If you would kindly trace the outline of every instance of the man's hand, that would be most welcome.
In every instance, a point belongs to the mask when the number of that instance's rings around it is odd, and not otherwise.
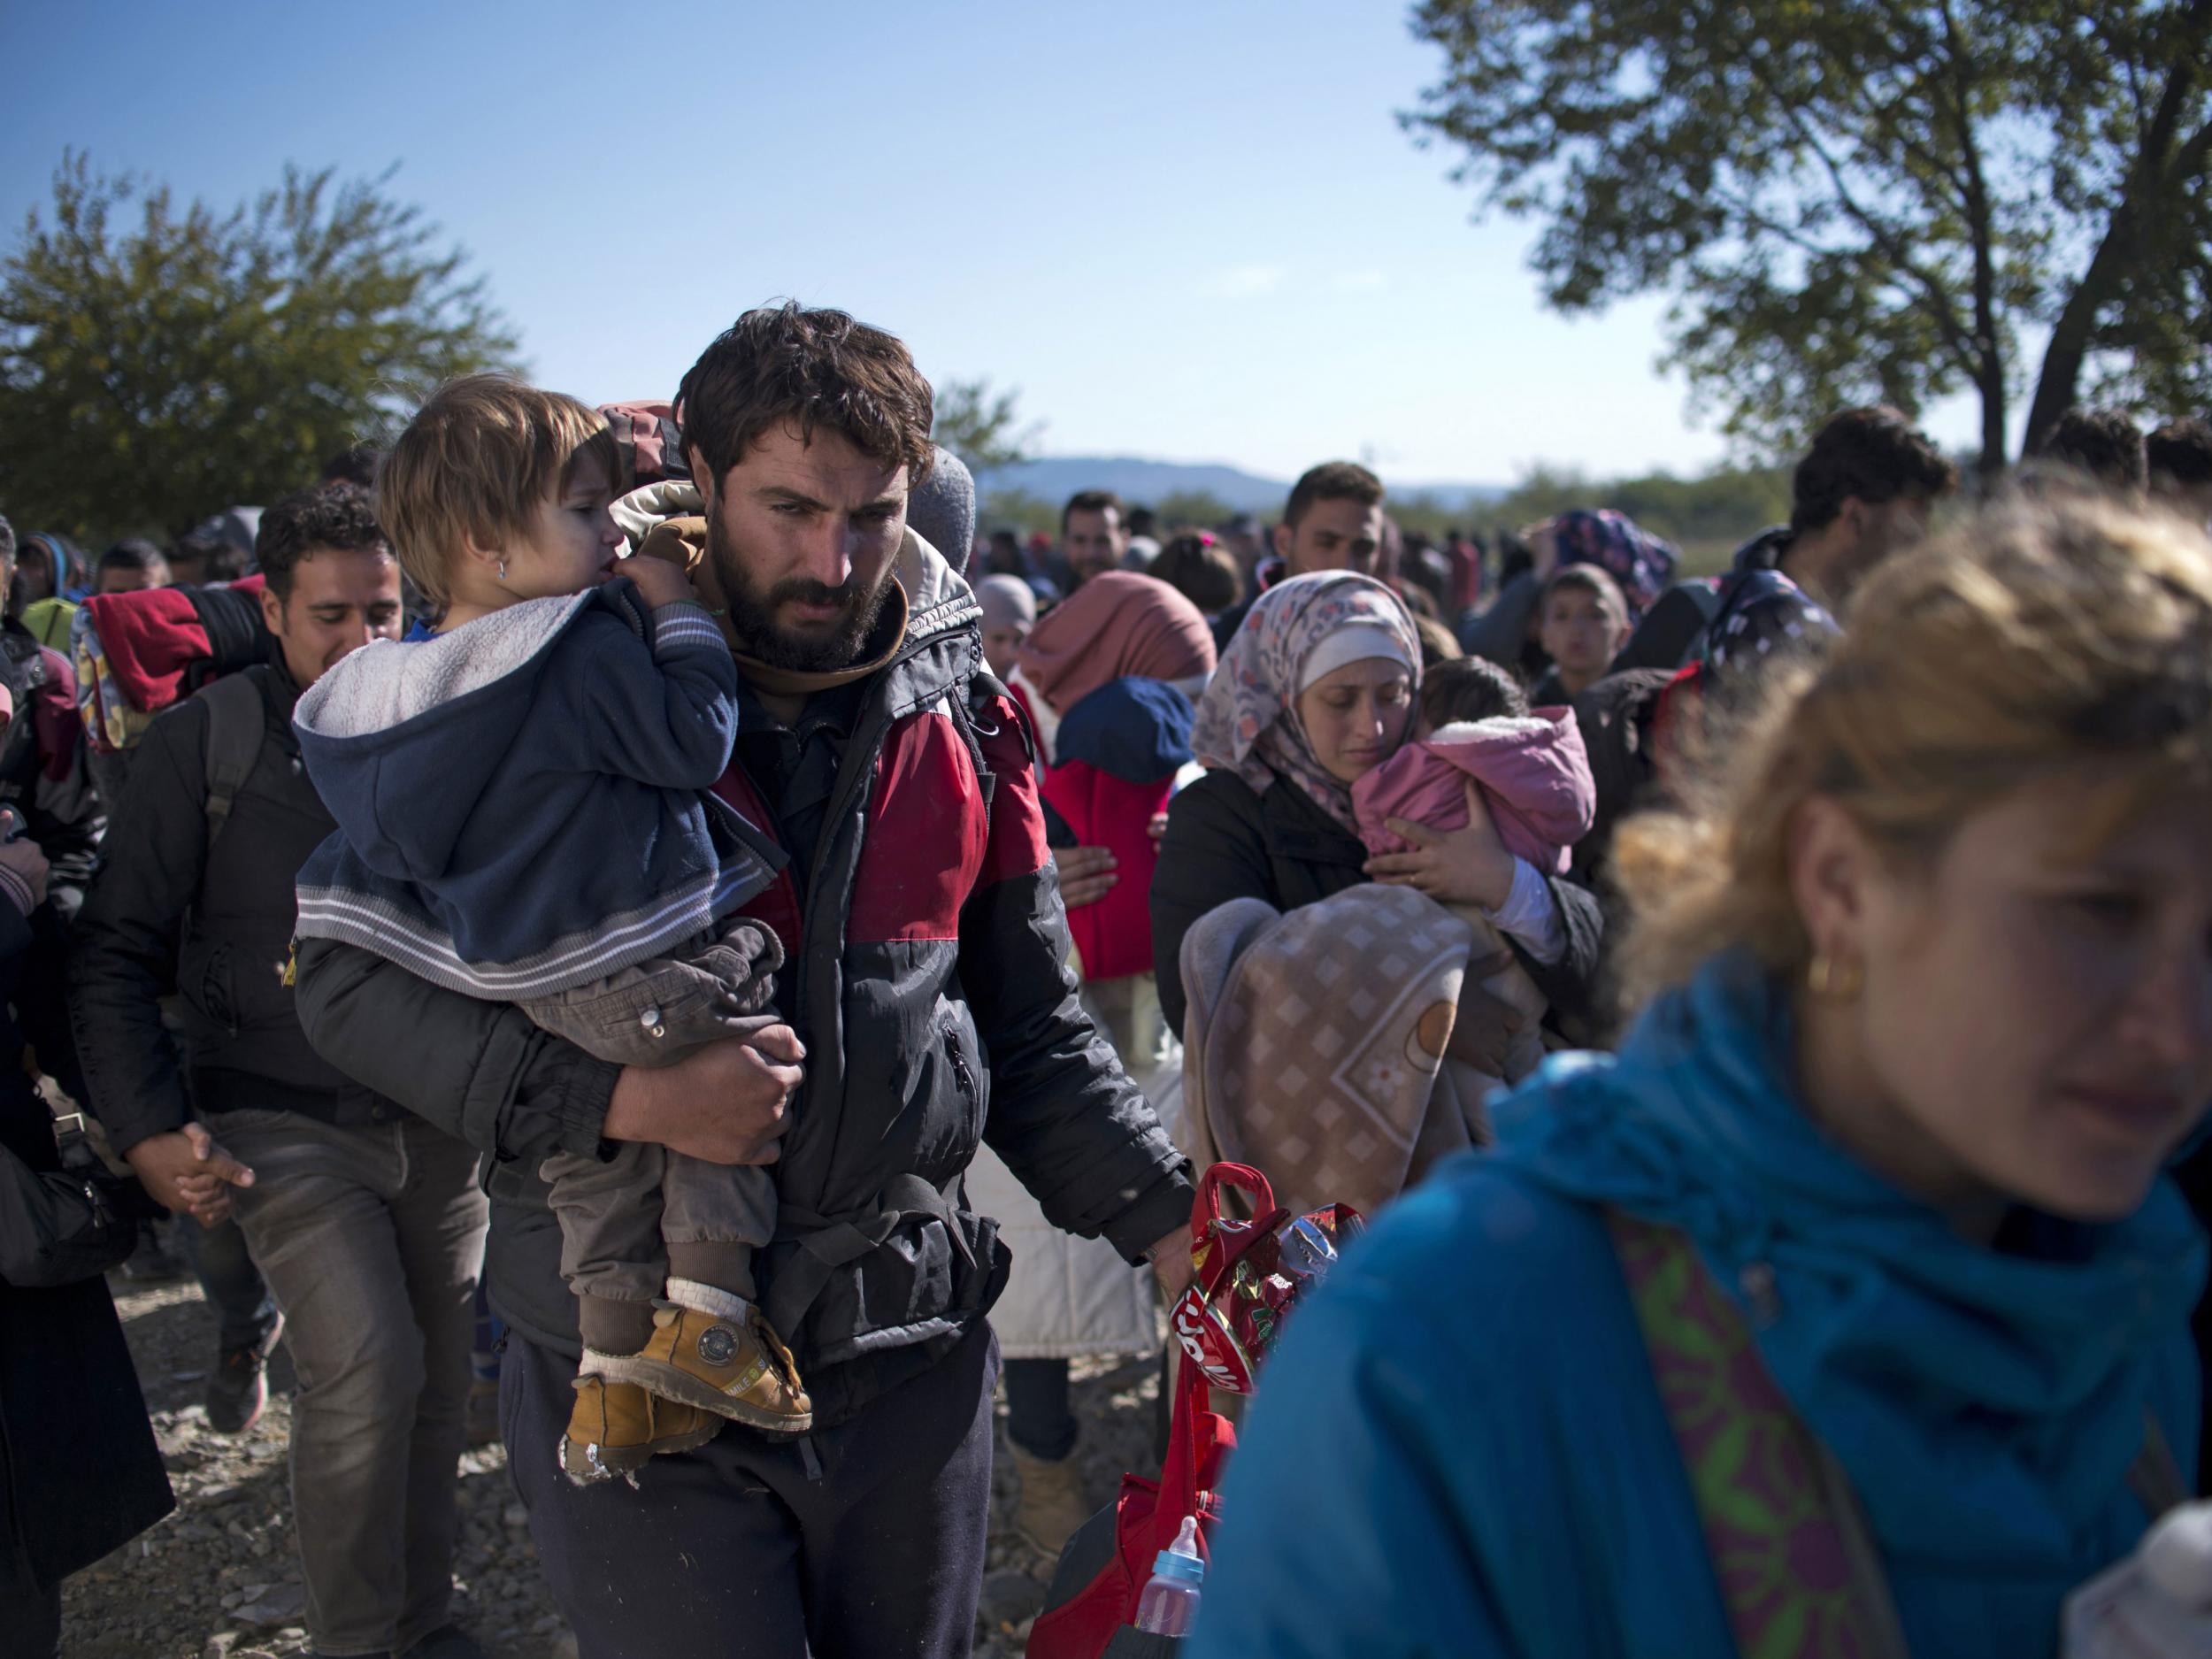
[[[707,1045],[674,1064],[661,1068],[626,1067],[618,1076],[602,1132],[608,1140],[657,1144],[710,1164],[759,1166],[778,1161],[791,1094],[803,1079],[804,1047],[789,1026],[773,1025],[748,1039],[731,1039]]]
[[[1118,882],[1118,860],[1110,849],[1094,846],[1057,849],[1053,856],[1058,871],[1064,905],[1071,910],[1099,901]]]
[[[151,1136],[134,1145],[123,1155],[150,1195],[172,1212],[189,1215],[204,1227],[212,1228],[228,1217],[230,1210],[229,1188],[254,1186],[256,1174],[216,1145],[205,1126],[194,1121],[178,1130]]]
[[[695,590],[684,569],[661,557],[634,557],[620,560],[617,572],[632,579],[649,607],[654,608],[685,601],[696,601]]]
[[[1171,1307],[1193,1281],[1194,1271],[1189,1227],[1178,1228],[1156,1243],[1150,1253],[1152,1263],[1165,1303]]]
[[[1148,824],[1148,834],[1156,846],[1164,841],[1169,824],[1169,815],[1164,811],[1153,815]]]

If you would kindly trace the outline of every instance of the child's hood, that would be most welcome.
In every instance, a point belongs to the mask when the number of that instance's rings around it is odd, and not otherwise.
[[[1504,717],[1440,726],[1424,741],[1428,751],[1468,774],[1548,842],[1568,849],[1589,833],[1594,821],[1596,791],[1579,727],[1570,707],[1555,706],[1535,710],[1526,717]]]
[[[494,773],[509,757],[526,722],[548,711],[537,708],[555,645],[600,596],[595,591],[518,603],[427,641],[410,643],[380,640],[349,655],[302,695],[293,716],[311,780],[353,849],[380,876],[417,882],[445,875],[458,839],[477,810]]]

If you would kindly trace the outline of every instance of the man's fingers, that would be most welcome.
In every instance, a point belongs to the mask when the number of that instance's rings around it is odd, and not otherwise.
[[[795,1031],[787,1025],[779,1025],[767,1027],[746,1041],[750,1047],[766,1060],[791,1065],[798,1065],[805,1058],[805,1048]]]
[[[192,1152],[206,1172],[181,1178],[179,1185],[207,1183],[218,1191],[222,1185],[250,1187],[256,1181],[254,1171],[223,1150],[213,1140],[206,1126],[197,1122],[188,1122],[181,1130]]]

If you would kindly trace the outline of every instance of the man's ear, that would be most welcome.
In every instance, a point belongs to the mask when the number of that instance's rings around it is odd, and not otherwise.
[[[1275,553],[1286,563],[1290,562],[1294,538],[1294,531],[1288,522],[1276,524],[1272,531],[1272,541]]]
[[[259,595],[264,620],[271,634],[281,637],[285,632],[284,602],[279,597],[273,586],[265,585]]]
[[[718,480],[715,479],[702,453],[695,445],[686,445],[686,457],[692,480],[701,496],[704,516],[711,518],[715,516]]]

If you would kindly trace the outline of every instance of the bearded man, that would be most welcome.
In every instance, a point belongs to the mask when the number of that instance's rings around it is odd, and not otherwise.
[[[901,342],[837,311],[789,306],[750,311],[710,346],[682,382],[677,411],[702,513],[657,530],[641,551],[685,560],[741,669],[741,722],[732,765],[713,793],[775,839],[785,864],[746,914],[774,929],[788,958],[777,989],[783,1025],[658,1070],[618,1070],[542,1032],[516,1009],[454,995],[350,946],[302,941],[298,1001],[311,1041],[339,1067],[492,1155],[491,1298],[511,1328],[501,1375],[503,1432],[539,1554],[585,1658],[649,1652],[789,1656],[966,1654],[985,1559],[996,1351],[986,1315],[1008,1271],[993,1222],[966,1209],[961,1177],[984,1137],[1062,1227],[1155,1262],[1171,1290],[1187,1280],[1188,1168],[1080,1009],[1029,748],[1015,705],[980,669],[979,608],[964,580],[905,524],[908,495],[931,466],[932,394]],[[651,1458],[634,1486],[569,1486],[556,1464],[580,1344],[538,1165],[555,1149],[601,1156],[612,1141],[649,1141],[711,1162],[775,1165],[781,1221],[757,1269],[762,1310],[791,1343],[814,1403],[813,1432],[779,1440],[733,1424],[701,1449]]]

